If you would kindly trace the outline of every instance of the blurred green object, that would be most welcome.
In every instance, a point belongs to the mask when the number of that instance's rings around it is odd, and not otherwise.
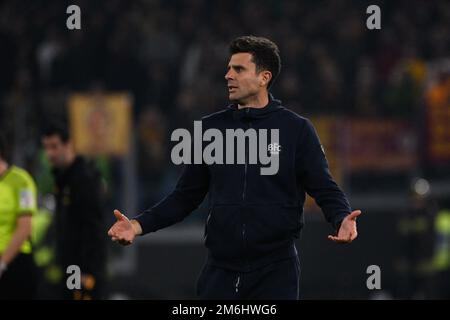
[[[45,243],[45,238],[52,221],[52,216],[51,212],[46,209],[39,209],[36,215],[32,219],[32,231],[31,238],[34,249],[33,254],[34,260],[36,265],[41,268],[48,266],[52,261],[54,257],[54,253],[52,249],[49,245]]]
[[[450,269],[450,210],[445,209],[440,211],[439,211],[435,219],[436,241],[435,248],[435,252],[432,260],[432,264],[433,270],[438,271],[444,271]]]
[[[47,235],[51,226],[53,215],[49,210],[40,208],[36,214],[32,219],[32,232],[31,237],[33,248],[33,256],[36,266],[43,269],[44,278],[45,278],[47,282],[55,284],[61,281],[62,277],[62,272],[54,263],[54,250],[51,244],[47,240]]]
[[[35,178],[39,194],[48,194],[53,192],[54,185],[54,181],[53,176],[51,172],[51,168],[46,155],[42,147],[38,153],[38,162],[37,169],[35,174]]]
[[[435,220],[435,228],[439,234],[445,235],[446,236],[450,236],[450,210],[440,210]]]
[[[34,246],[38,246],[42,243],[50,225],[52,220],[52,215],[50,211],[46,209],[39,208],[36,214],[32,219],[32,228],[31,239]]]
[[[52,264],[53,265],[49,265],[45,270],[45,277],[49,283],[55,284],[59,283],[62,279],[63,277],[63,273],[61,269],[57,266]]]
[[[112,175],[111,171],[111,162],[108,156],[99,156],[94,159],[95,164],[98,170],[100,171],[102,179],[103,188],[106,195],[110,194],[109,193],[109,187],[111,184]]]

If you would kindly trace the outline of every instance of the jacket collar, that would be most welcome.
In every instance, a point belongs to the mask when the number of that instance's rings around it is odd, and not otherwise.
[[[281,110],[285,108],[281,106],[281,100],[275,99],[271,93],[269,93],[269,102],[265,107],[261,108],[254,108],[250,107],[239,109],[237,103],[232,104],[228,106],[233,112],[233,118],[236,120],[240,120],[246,122],[254,120],[261,119],[268,117],[273,113]]]

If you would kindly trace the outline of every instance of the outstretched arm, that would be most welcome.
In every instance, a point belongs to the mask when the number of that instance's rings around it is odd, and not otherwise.
[[[329,239],[341,243],[350,242],[355,239],[357,235],[356,228],[356,217],[362,212],[358,210],[352,212],[348,200],[344,193],[335,182],[330,173],[326,157],[318,136],[311,122],[307,121],[298,141],[296,159],[299,184],[303,186],[308,194],[312,196],[321,208],[327,221],[331,224],[336,231],[337,235],[329,237]]]
[[[136,235],[144,234],[156,231],[174,224],[182,220],[200,205],[209,190],[209,172],[207,166],[203,164],[197,165],[184,165],[182,173],[173,192],[158,203],[135,218],[130,220],[117,210],[114,213],[117,219],[116,223],[112,226],[108,233],[112,240],[125,245],[132,243]]]

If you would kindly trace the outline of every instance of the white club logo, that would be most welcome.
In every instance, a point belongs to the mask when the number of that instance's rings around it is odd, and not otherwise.
[[[281,150],[281,145],[277,143],[272,143],[268,145],[268,150],[271,155],[278,155]]]

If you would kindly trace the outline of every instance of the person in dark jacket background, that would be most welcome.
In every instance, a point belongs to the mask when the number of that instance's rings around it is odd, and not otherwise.
[[[104,207],[104,190],[100,174],[93,163],[81,156],[77,156],[65,124],[52,124],[46,128],[43,134],[42,141],[46,154],[51,165],[55,180],[56,211],[53,228],[55,245],[56,264],[60,267],[62,274],[67,276],[66,271],[69,266],[74,265],[80,267],[81,277],[81,290],[73,290],[66,286],[66,278],[61,282],[60,293],[62,299],[101,299],[103,294],[106,254],[106,238],[102,235],[105,227],[103,205]]]
[[[208,258],[198,280],[197,292],[200,297],[206,299],[298,299],[300,270],[295,241],[303,226],[303,208],[306,192],[313,197],[336,232],[327,238],[338,243],[349,243],[357,237],[356,219],[362,212],[358,210],[352,211],[346,197],[331,176],[325,155],[316,131],[310,121],[285,108],[267,91],[281,70],[281,61],[278,48],[272,41],[261,37],[245,36],[234,39],[230,45],[230,59],[225,77],[232,104],[224,110],[202,118],[202,130],[216,129],[225,136],[230,129],[248,132],[252,130],[278,130],[278,140],[262,146],[278,160],[277,170],[270,175],[261,174],[262,164],[251,162],[252,155],[250,146],[235,150],[233,155],[243,153],[245,159],[244,163],[217,162],[211,163],[186,164],[173,192],[157,204],[131,220],[116,209],[114,213],[118,221],[107,231],[112,240],[125,245],[131,244],[136,236],[156,231],[180,221],[198,207],[208,192],[210,209],[205,228],[205,244],[208,249]]]

